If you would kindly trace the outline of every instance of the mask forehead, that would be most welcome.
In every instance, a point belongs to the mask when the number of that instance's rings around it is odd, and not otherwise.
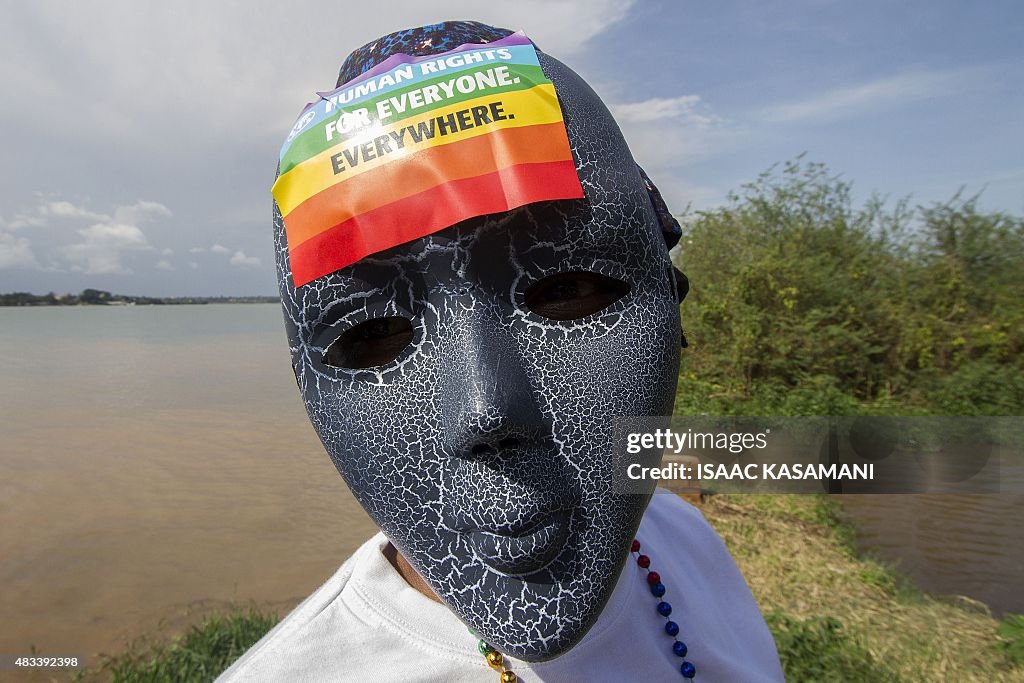
[[[543,71],[555,84],[586,199],[532,204],[505,214],[481,217],[375,255],[294,290],[290,281],[287,249],[279,213],[274,212],[279,274],[294,367],[308,412],[330,456],[362,505],[450,608],[491,643],[509,655],[528,660],[551,659],[576,643],[593,623],[610,594],[648,498],[616,494],[611,487],[611,420],[622,415],[664,414],[671,411],[678,362],[679,326],[666,249],[643,181],[611,116],[587,85],[561,62],[540,54]],[[546,277],[574,270],[603,274],[629,284],[629,294],[602,310],[575,320],[553,321],[524,306],[524,290]],[[323,351],[338,334],[364,321],[390,316],[412,320],[413,340],[393,362],[361,371],[325,365]]]

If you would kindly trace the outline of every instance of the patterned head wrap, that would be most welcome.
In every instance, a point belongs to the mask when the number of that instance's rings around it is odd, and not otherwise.
[[[340,69],[336,88],[368,71],[394,54],[404,54],[414,56],[423,56],[446,52],[467,43],[486,43],[501,39],[514,32],[508,29],[494,27],[474,21],[446,21],[417,28],[399,31],[369,43],[353,51],[345,60]],[[656,186],[638,164],[638,169],[643,179],[659,222],[662,233],[669,249],[677,244],[681,235],[681,226],[668,208]]]

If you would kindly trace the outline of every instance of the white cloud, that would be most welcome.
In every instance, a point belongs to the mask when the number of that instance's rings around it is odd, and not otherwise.
[[[526,31],[545,51],[579,67],[579,54],[629,14],[636,0],[526,0],[469,6],[463,2],[395,0],[383,11],[375,4],[342,5],[324,0],[303,0],[253,9],[241,0],[211,3],[194,0],[146,5],[124,0],[99,3],[17,3],[5,10],[0,25],[0,87],[8,101],[39,104],[0,108],[0,129],[10,132],[5,148],[11,158],[33,160],[0,195],[5,230],[25,229],[30,245],[4,237],[4,253],[29,248],[46,268],[94,273],[138,271],[141,285],[166,246],[183,257],[169,260],[187,275],[190,257],[204,267],[198,245],[239,265],[254,263],[258,243],[269,241],[269,186],[275,153],[299,110],[321,90],[332,89],[339,65],[349,51],[391,31],[468,15],[482,22]],[[137,226],[146,244],[118,241],[101,229],[85,234],[77,231],[90,226]],[[256,271],[248,278],[230,280],[211,274],[204,287],[260,286]],[[249,225],[263,226],[264,236],[243,241],[232,235],[255,234]],[[156,222],[170,217],[173,208],[175,230]],[[73,103],[74,115],[69,120],[67,109],[52,103]],[[280,50],[273,46],[302,44],[302,50]],[[153,259],[136,258],[146,248],[153,249]],[[295,22],[296,16],[319,17],[315,22]],[[238,182],[223,183],[226,172]],[[14,213],[21,203],[32,210]],[[51,193],[33,198],[34,190]]]
[[[206,249],[202,247],[193,247],[188,250],[191,254],[205,253]]]
[[[29,227],[41,227],[46,225],[46,219],[39,215],[35,215],[24,213],[18,213],[12,220],[0,223],[4,227],[10,230],[17,230]]]
[[[554,55],[575,53],[580,50],[595,37],[625,18],[635,4],[635,0],[590,0],[584,3],[572,0],[521,0],[515,3],[493,3],[475,8],[482,21],[515,30],[524,30],[544,51]]]
[[[77,231],[81,235],[90,241],[98,243],[102,242],[121,247],[135,247],[146,246],[147,242],[146,238],[139,227],[134,225],[114,223],[99,223]]]
[[[516,3],[487,3],[470,8],[462,2],[397,0],[388,4],[386,13],[376,4],[340,4],[322,0],[261,5],[258,13],[239,0],[219,3],[184,0],[172,3],[141,4],[127,0],[100,3],[27,3],[6,13],[0,29],[0,43],[21,60],[0,60],[0,85],[13,102],[75,101],[75,126],[68,126],[64,113],[55,107],[14,107],[4,119],[16,119],[48,134],[144,146],[170,154],[188,154],[224,141],[230,146],[264,136],[282,137],[303,105],[319,90],[330,89],[345,53],[389,32],[472,13],[477,21],[527,31],[545,50],[556,56],[575,53],[628,14],[635,0],[521,0]],[[283,45],[303,45],[301,50],[273,49]],[[168,138],[181,142],[176,148],[167,149]],[[295,21],[299,17],[319,17],[313,22]]]
[[[158,270],[170,272],[176,270],[170,262],[166,260],[161,260],[156,263],[155,268]]]
[[[196,270],[200,267],[198,263],[194,261],[190,261],[188,265],[189,265],[191,269]]]
[[[46,203],[39,207],[39,213],[43,216],[52,216],[62,218],[79,218],[94,221],[110,220],[109,216],[91,211],[82,207],[78,207],[67,201],[52,201]]]
[[[234,253],[229,262],[231,265],[239,267],[259,267],[261,264],[261,260],[257,257],[251,257],[246,255],[243,250],[239,250]]]
[[[44,200],[31,209],[19,212],[11,221],[0,221],[0,225],[10,230],[18,230],[26,228],[41,228],[50,225],[54,219],[68,219],[73,222],[82,220],[95,221],[107,221],[111,219],[110,215],[94,212],[66,201],[48,201]]]
[[[697,95],[684,95],[672,98],[653,98],[640,102],[621,104],[613,104],[610,108],[614,117],[619,123],[628,122],[642,123],[663,119],[677,119],[681,118],[694,120],[706,125],[712,124],[715,119],[709,115],[696,113],[696,109],[702,99]]]
[[[638,102],[613,104],[609,107],[630,145],[634,157],[643,167],[678,167],[699,158],[704,158],[738,135],[739,130],[729,122],[718,116],[696,95],[691,94],[668,98],[654,98]]]
[[[174,254],[174,250],[168,247],[161,250],[161,255],[165,256],[169,256]]]
[[[24,237],[17,237],[8,233],[0,232],[0,269],[27,268],[38,268],[38,263],[31,247],[30,241]]]
[[[152,249],[141,229],[134,225],[111,223],[99,223],[77,231],[85,240],[63,247],[61,253],[71,265],[72,270],[94,275],[105,274],[127,274],[133,272],[121,262],[125,251]]]
[[[609,107],[630,147],[633,156],[658,186],[671,210],[680,212],[689,204],[705,204],[723,194],[716,189],[698,183],[690,170],[696,162],[733,149],[740,144],[746,133],[742,128],[718,115],[696,93],[672,97],[659,97],[637,102],[613,103]]]
[[[127,205],[116,205],[112,212],[106,213],[79,206],[65,200],[44,200],[32,209],[20,213],[5,226],[11,229],[25,227],[41,227],[52,224],[54,219],[83,222],[127,224],[132,225],[144,222],[156,217],[164,217],[172,215],[170,210],[161,203],[143,200]]]
[[[160,203],[151,201],[141,200],[134,204],[121,206],[116,207],[113,218],[116,221],[122,223],[137,223],[145,221],[155,217],[168,217],[172,215],[171,211],[167,207]]]
[[[132,204],[117,205],[109,212],[96,211],[67,201],[42,198],[34,208],[20,213],[5,226],[9,230],[31,227],[50,244],[49,257],[53,269],[61,261],[73,271],[89,274],[120,274],[133,272],[124,263],[125,253],[154,250],[139,225],[155,218],[170,216],[172,212],[165,206],[157,202],[141,200]],[[16,239],[7,234],[3,239],[3,263],[38,264],[27,238]],[[163,255],[169,255],[172,251],[164,248]]]
[[[834,88],[799,100],[779,103],[763,108],[757,116],[762,120],[773,123],[810,123],[830,121],[863,114],[872,111],[936,97],[955,95],[972,80],[972,72],[965,70],[938,71],[917,69],[859,84]]]

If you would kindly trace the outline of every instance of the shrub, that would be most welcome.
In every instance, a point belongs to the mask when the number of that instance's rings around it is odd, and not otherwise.
[[[857,641],[844,632],[842,623],[833,617],[812,617],[801,620],[776,610],[765,615],[766,621],[774,636],[786,679],[790,683],[810,682],[817,683],[875,683],[879,681],[898,682],[900,678],[885,665],[877,660]]]

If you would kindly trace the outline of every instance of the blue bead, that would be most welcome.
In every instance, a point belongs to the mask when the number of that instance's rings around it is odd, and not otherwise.
[[[661,597],[666,593],[666,588],[663,584],[659,582],[650,586],[650,590],[652,594],[656,597]]]
[[[696,671],[694,665],[688,661],[684,661],[680,667],[680,672],[684,678],[690,679],[694,678]]]
[[[672,621],[668,621],[665,625],[665,630],[667,634],[674,637],[679,633],[679,628],[678,624]]]
[[[677,640],[673,645],[673,651],[675,655],[681,657],[685,657],[688,651],[688,649],[685,643]]]
[[[657,606],[657,610],[660,615],[667,617],[671,614],[672,608],[670,604],[666,602],[662,601]]]

